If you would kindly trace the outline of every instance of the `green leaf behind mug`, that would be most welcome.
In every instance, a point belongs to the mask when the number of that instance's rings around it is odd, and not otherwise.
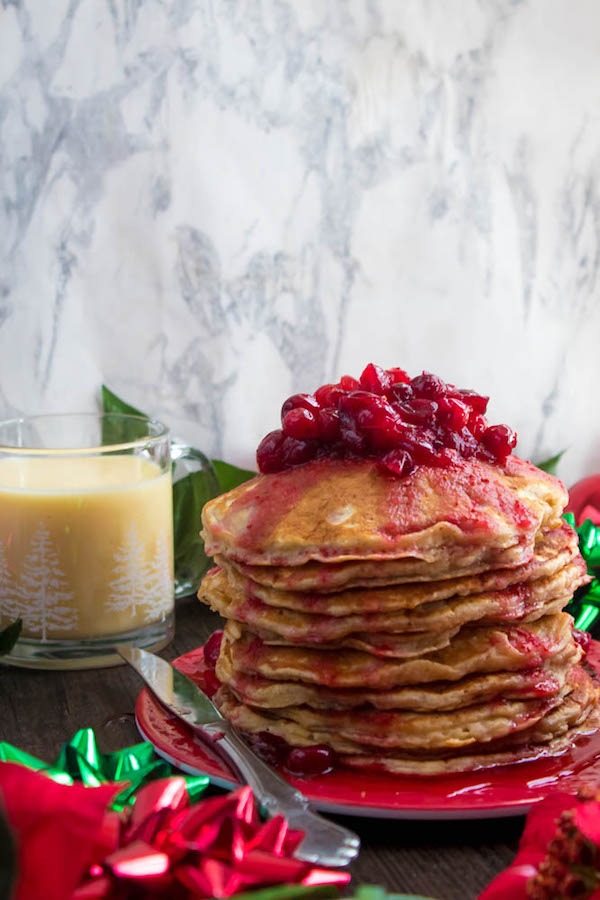
[[[8,654],[18,640],[22,627],[22,619],[20,618],[11,623],[2,630],[0,632],[0,656],[3,655]]]
[[[149,418],[142,412],[123,401],[103,385],[102,390],[102,404],[105,417],[102,423],[102,445],[108,445],[125,443],[136,437],[144,437],[147,432],[141,420],[139,434],[136,434],[131,422],[125,423],[120,419],[120,415],[136,416],[145,421]]]
[[[234,488],[248,480],[254,477],[258,473],[239,468],[221,460],[213,459],[212,463],[215,470],[220,487],[220,493],[224,493]]]

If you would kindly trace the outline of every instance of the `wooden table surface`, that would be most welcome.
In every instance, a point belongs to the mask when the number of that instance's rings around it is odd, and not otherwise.
[[[512,861],[523,824],[523,818],[458,822],[422,822],[344,817],[340,819],[359,834],[362,840],[361,854],[352,866],[354,883],[381,884],[391,891],[419,894],[439,900],[469,900],[476,897],[492,878]],[[116,750],[138,742],[140,738],[135,725],[133,712],[140,685],[139,677],[128,667],[121,666],[109,669],[61,672],[38,671],[0,667],[0,710],[2,725],[0,739],[13,743],[37,757],[48,760],[54,759],[63,743],[80,727],[94,727],[102,751]],[[219,626],[220,619],[192,598],[186,598],[178,604],[176,639],[161,654],[170,660],[202,644],[210,632]]]

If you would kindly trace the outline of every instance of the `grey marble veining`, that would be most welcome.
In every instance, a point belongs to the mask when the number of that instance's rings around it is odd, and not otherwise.
[[[275,426],[283,397],[360,369],[368,361],[437,371],[449,380],[492,394],[491,417],[517,427],[521,453],[536,460],[568,447],[560,472],[568,483],[600,467],[600,421],[594,392],[599,381],[600,155],[600,63],[597,52],[600,9],[592,0],[449,0],[245,0],[2,0],[0,8],[0,402],[3,412],[92,409],[102,380],[134,404],[173,420],[192,420],[195,438],[209,452],[248,465],[260,436]]]

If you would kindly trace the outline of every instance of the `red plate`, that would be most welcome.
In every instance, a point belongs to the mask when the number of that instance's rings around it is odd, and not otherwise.
[[[501,817],[526,813],[534,803],[544,798],[558,784],[562,790],[576,789],[584,782],[600,778],[600,733],[581,738],[571,750],[557,758],[520,763],[449,776],[397,776],[376,772],[359,772],[341,769],[328,775],[304,779],[287,777],[319,809],[343,814],[410,819],[455,819]],[[183,771],[193,774],[207,773],[213,782],[228,788],[236,784],[235,776],[187,726],[168,712],[145,687],[140,693],[136,706],[136,721],[142,736],[152,743],[158,754]],[[198,648],[173,661],[174,665],[202,686],[203,648]],[[593,641],[587,660],[600,675],[600,642]]]

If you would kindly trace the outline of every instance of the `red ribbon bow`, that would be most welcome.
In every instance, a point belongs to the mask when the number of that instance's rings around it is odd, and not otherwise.
[[[200,897],[228,897],[237,893],[277,884],[322,885],[343,885],[351,879],[349,873],[324,869],[294,857],[304,833],[291,829],[281,815],[262,822],[250,787],[190,805],[184,779],[175,777],[152,782],[141,789],[132,808],[127,808],[121,813],[107,811],[108,804],[119,787],[113,784],[96,788],[58,784],[19,765],[0,763],[0,790],[4,796],[8,821],[17,835],[19,876],[15,900],[66,900],[125,900],[147,896],[177,900]]]

